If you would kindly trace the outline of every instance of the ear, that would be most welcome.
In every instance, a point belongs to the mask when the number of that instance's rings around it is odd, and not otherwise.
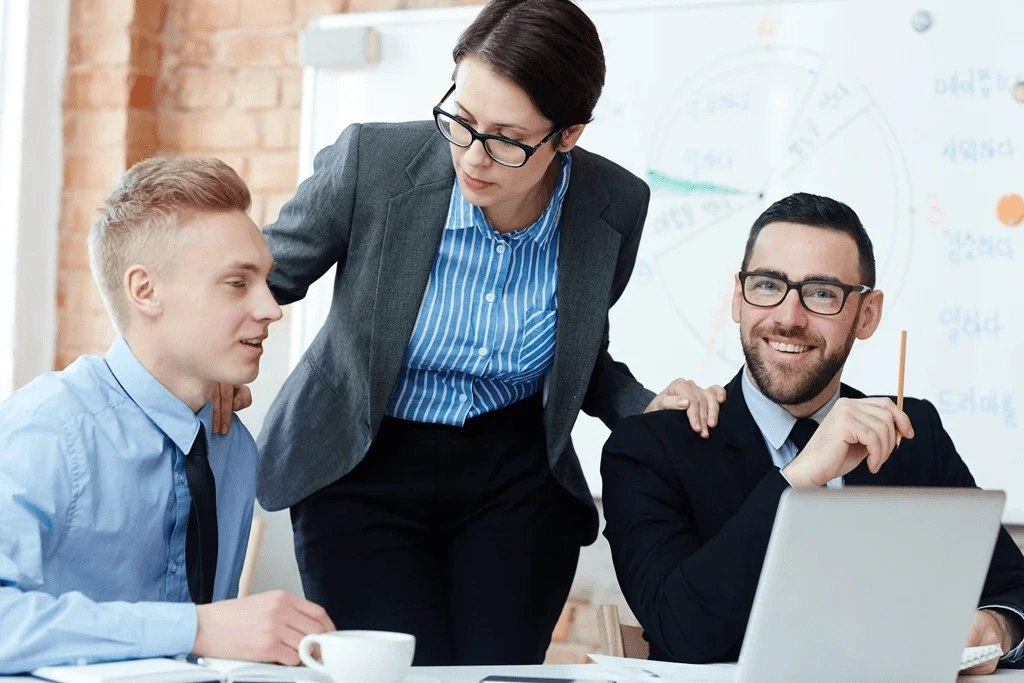
[[[865,340],[872,336],[880,323],[882,313],[884,298],[883,292],[874,290],[864,295],[864,300],[861,304],[860,316],[857,327],[856,334],[858,339]]]
[[[148,267],[140,264],[134,264],[125,272],[124,283],[125,294],[129,304],[129,308],[150,319],[156,319],[162,314],[163,308],[154,283],[152,273]]]
[[[732,299],[732,304],[731,308],[732,312],[732,321],[738,324],[741,322],[741,310],[743,301],[742,286],[738,273],[734,277],[734,291]]]
[[[587,124],[577,124],[567,127],[560,135],[561,141],[557,148],[559,152],[568,152],[575,147]]]

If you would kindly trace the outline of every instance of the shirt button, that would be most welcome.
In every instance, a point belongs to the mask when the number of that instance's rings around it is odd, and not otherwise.
[[[505,245],[503,244],[499,244],[496,248],[497,253],[501,254],[504,253],[505,249]]]
[[[177,573],[179,568],[179,567],[177,563],[171,563],[170,567],[169,567],[171,572],[173,573]]]
[[[182,474],[178,474],[176,478],[177,482],[177,483],[181,484],[185,483],[186,477]]]
[[[481,347],[478,352],[479,356],[484,357],[482,356],[486,356],[488,352],[487,348],[483,347]]]
[[[463,393],[464,394],[460,394],[459,399],[460,402],[466,402],[468,399],[467,395]]]
[[[495,299],[495,295],[492,293],[487,293],[485,297],[485,300],[489,303],[493,302]]]

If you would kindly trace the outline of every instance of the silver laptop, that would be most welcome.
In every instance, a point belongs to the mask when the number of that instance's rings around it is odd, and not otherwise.
[[[735,683],[931,683],[956,680],[962,652],[997,538],[1005,496],[1002,492],[964,489],[850,487],[842,489],[787,490],[780,502],[736,671]]]

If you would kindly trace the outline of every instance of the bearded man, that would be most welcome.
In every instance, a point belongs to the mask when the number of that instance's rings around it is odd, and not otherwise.
[[[901,411],[889,397],[869,397],[840,382],[843,368],[856,340],[872,336],[882,315],[883,293],[875,289],[875,265],[871,241],[853,209],[833,199],[801,193],[776,202],[757,219],[751,230],[732,299],[732,317],[739,327],[746,364],[727,387],[728,398],[709,437],[701,439],[677,411],[654,412],[621,420],[605,446],[602,461],[603,495],[606,529],[620,586],[651,645],[651,658],[692,663],[735,661],[738,657],[780,498],[787,487],[898,486],[974,487],[974,480],[929,401],[907,398]],[[1000,644],[1005,656],[968,671],[981,674],[1024,661],[1024,558],[1005,529],[1001,528],[967,645]],[[822,534],[843,532],[823,528]]]

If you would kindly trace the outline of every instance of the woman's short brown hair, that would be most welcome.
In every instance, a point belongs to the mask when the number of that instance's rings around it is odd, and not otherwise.
[[[490,0],[460,36],[453,51],[453,58],[457,65],[469,54],[481,58],[497,73],[522,88],[540,112],[558,128],[589,123],[603,88],[606,72],[603,49],[596,27],[587,15],[571,0]]]

